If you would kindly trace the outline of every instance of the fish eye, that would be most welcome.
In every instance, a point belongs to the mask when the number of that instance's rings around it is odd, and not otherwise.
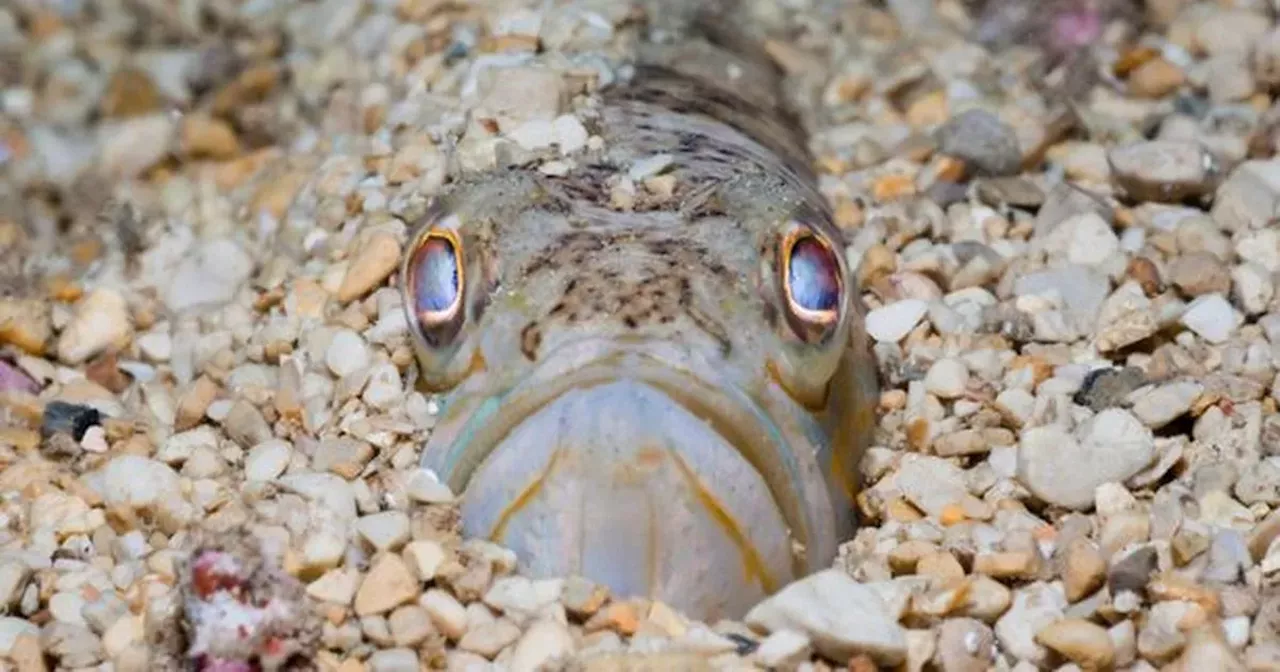
[[[457,333],[464,313],[465,267],[461,241],[451,229],[437,228],[428,229],[417,237],[405,267],[405,287],[411,315],[415,320],[419,329],[430,345],[439,345]]]
[[[806,228],[797,228],[784,238],[781,253],[782,285],[787,311],[798,334],[807,341],[825,335],[838,321],[844,288],[842,268],[836,253],[829,244]]]

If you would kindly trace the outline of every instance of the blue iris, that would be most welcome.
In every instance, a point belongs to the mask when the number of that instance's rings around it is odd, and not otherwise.
[[[815,239],[807,237],[798,241],[791,247],[788,276],[788,284],[791,300],[800,308],[811,311],[826,311],[835,309],[839,301],[840,286],[838,265],[830,250]]]
[[[445,238],[432,236],[425,241],[417,254],[415,291],[416,307],[419,312],[437,312],[450,308],[457,299],[460,287],[459,268],[457,252],[452,242]]]

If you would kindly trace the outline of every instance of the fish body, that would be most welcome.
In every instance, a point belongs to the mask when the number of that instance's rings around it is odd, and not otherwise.
[[[857,465],[876,424],[877,378],[863,326],[863,308],[827,205],[816,188],[803,133],[781,102],[778,73],[749,49],[752,42],[727,23],[675,1],[674,41],[643,40],[636,49],[633,76],[605,91],[593,129],[604,145],[577,159],[565,174],[548,175],[534,167],[506,167],[462,178],[434,203],[412,236],[399,277],[423,387],[443,393],[442,411],[421,462],[462,495],[463,533],[494,540],[516,551],[522,572],[535,576],[581,575],[609,587],[614,594],[658,598],[697,618],[740,617],[753,603],[796,578],[828,566],[854,529]]]

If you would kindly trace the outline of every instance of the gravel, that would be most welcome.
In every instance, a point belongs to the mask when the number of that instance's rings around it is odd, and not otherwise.
[[[836,670],[1275,669],[1280,658],[1280,367],[1278,114],[1280,34],[1269,2],[1145,2],[1142,25],[1118,3],[1000,1],[1013,25],[955,3],[803,0],[794,6],[795,42],[770,42],[767,52],[791,71],[821,177],[867,307],[866,326],[880,369],[876,443],[861,462],[860,529],[832,567],[783,588],[740,619],[698,624],[663,604],[611,592],[583,577],[519,577],[511,551],[458,533],[457,494],[417,465],[441,401],[419,387],[395,275],[411,229],[446,182],[511,160],[556,175],[593,145],[598,88],[624,75],[614,65],[630,20],[623,3],[235,2],[196,0],[190,3],[19,3],[0,12],[0,433],[0,669],[177,669],[193,634],[203,646],[243,647],[225,623],[269,625],[314,668],[347,672],[434,669],[753,669]],[[618,168],[616,200],[672,183],[671,157],[655,154]]]

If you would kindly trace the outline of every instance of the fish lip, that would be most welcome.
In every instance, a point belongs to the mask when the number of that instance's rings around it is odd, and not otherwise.
[[[421,461],[465,500],[467,486],[475,472],[517,427],[567,393],[627,379],[652,386],[685,409],[705,421],[756,470],[769,489],[774,504],[781,513],[792,537],[793,574],[799,577],[811,571],[807,550],[813,531],[821,529],[806,501],[817,493],[806,493],[795,446],[785,439],[774,418],[740,386],[715,373],[715,368],[690,350],[667,342],[643,341],[603,343],[593,340],[565,345],[506,392],[488,398],[464,420],[462,428],[444,445],[428,443]]]

